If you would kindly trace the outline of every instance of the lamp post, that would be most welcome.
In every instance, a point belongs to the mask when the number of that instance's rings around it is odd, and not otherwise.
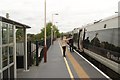
[[[56,40],[56,31],[54,31],[54,37]]]
[[[45,29],[44,34],[44,63],[48,62],[47,61],[47,51],[46,38],[46,0],[44,2],[44,9],[45,7],[44,12],[44,25]]]
[[[51,44],[53,44],[53,27],[54,23],[53,25],[54,21],[53,23],[53,17],[54,15],[58,15],[57,12],[56,14],[52,14],[52,21],[51,32]]]
[[[55,29],[54,34],[53,38],[54,37],[56,40],[57,38],[57,31]],[[58,29],[57,25],[56,28]],[[59,22],[54,22],[57,23]]]

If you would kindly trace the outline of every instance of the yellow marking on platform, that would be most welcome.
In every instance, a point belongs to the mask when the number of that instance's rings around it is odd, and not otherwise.
[[[89,77],[82,67],[81,67],[71,54],[68,50],[67,48],[67,55],[75,70],[78,75],[78,77],[82,79],[83,80],[89,80]]]
[[[69,73],[71,80],[74,80],[74,78],[70,68],[66,59],[65,57],[64,60]]]
[[[64,59],[68,72],[70,76],[71,80],[74,80],[74,77],[71,70],[65,57],[64,58]],[[62,47],[61,46],[60,41],[59,44],[62,54],[63,55]]]

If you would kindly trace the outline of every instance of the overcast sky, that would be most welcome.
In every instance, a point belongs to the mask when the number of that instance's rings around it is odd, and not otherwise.
[[[61,32],[65,32],[73,30],[74,28],[81,27],[81,26],[92,22],[95,20],[104,19],[102,18],[108,17],[116,14],[114,13],[118,11],[118,4],[119,0],[46,0],[47,2],[47,22],[50,22],[52,18],[52,14],[56,13],[60,14],[55,16],[54,17],[54,25],[55,23],[60,31]],[[35,33],[35,34],[40,32],[40,31],[44,26],[44,0],[0,0],[0,16],[5,16],[5,13],[9,13],[10,15],[10,19],[21,22],[22,23],[31,26],[32,28],[28,30],[28,33]],[[59,23],[56,23],[57,22]]]

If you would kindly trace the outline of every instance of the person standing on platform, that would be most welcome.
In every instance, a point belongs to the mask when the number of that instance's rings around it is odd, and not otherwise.
[[[87,49],[88,49],[90,41],[89,42],[89,37],[88,37],[84,40],[83,47]]]
[[[75,51],[73,49],[73,39],[72,36],[69,40],[70,52],[71,52]]]
[[[66,57],[66,48],[68,40],[67,41],[66,36],[64,36],[62,42],[63,55],[63,57]]]

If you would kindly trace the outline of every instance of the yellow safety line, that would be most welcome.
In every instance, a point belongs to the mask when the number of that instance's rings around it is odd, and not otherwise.
[[[89,77],[82,67],[81,67],[71,54],[68,50],[67,48],[67,55],[73,66],[78,75],[78,77],[85,80],[89,80]]]
[[[70,76],[72,80],[74,80],[74,77],[69,66],[67,61],[65,57],[64,59],[65,63],[68,70]]]
[[[74,77],[71,70],[65,57],[64,58],[64,59],[68,72],[70,76],[71,80],[74,80]],[[63,54],[62,48],[59,41],[59,45],[63,56]]]

